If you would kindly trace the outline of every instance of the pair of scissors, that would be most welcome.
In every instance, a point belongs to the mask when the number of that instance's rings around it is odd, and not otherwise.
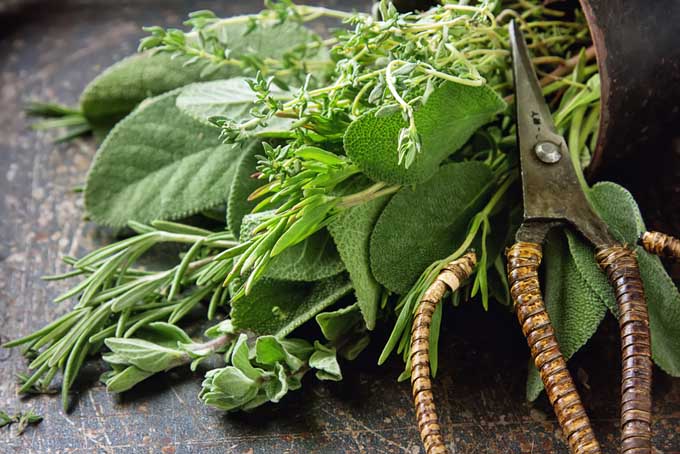
[[[516,234],[516,243],[506,251],[509,282],[515,310],[533,358],[572,454],[599,454],[601,450],[556,338],[541,292],[538,272],[542,255],[542,245],[550,229],[561,226],[573,228],[595,247],[595,257],[606,274],[615,292],[619,313],[622,365],[621,402],[621,454],[651,454],[651,404],[652,364],[648,310],[638,264],[634,250],[617,242],[590,203],[579,182],[564,139],[556,129],[530,60],[525,40],[517,24],[512,21],[509,26],[515,88],[516,122],[524,206],[524,219]],[[424,293],[416,310],[412,325],[410,360],[412,392],[419,432],[427,454],[448,454],[437,413],[430,375],[429,349],[430,329],[435,308],[447,292],[455,292],[471,275],[478,262],[473,250],[447,264]],[[680,261],[680,240],[658,232],[644,232],[639,241],[648,252]]]
[[[601,451],[555,336],[540,290],[538,271],[541,260],[542,245],[549,230],[557,226],[573,228],[596,249],[595,256],[615,291],[619,314],[622,361],[621,406],[621,454],[651,454],[651,406],[652,362],[648,310],[637,260],[633,250],[617,242],[590,203],[579,182],[564,139],[557,131],[530,60],[526,43],[518,25],[513,22],[509,25],[514,77],[517,133],[524,207],[524,219],[516,234],[516,243],[506,251],[509,282],[517,316],[549,398],[572,453],[595,454]]]

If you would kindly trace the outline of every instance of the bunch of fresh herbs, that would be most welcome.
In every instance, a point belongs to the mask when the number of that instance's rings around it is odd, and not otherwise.
[[[46,392],[59,373],[65,408],[74,379],[88,357],[101,357],[111,368],[102,378],[111,392],[122,392],[153,375],[177,367],[195,368],[208,357],[220,357],[225,365],[206,372],[200,397],[206,404],[225,410],[247,409],[278,400],[300,387],[307,371],[322,380],[342,380],[341,362],[355,359],[366,347],[377,324],[393,328],[379,362],[396,350],[407,361],[411,322],[417,302],[445,264],[475,247],[480,262],[466,289],[451,296],[454,306],[464,299],[509,304],[503,252],[520,220],[507,22],[516,19],[526,35],[543,86],[579,171],[588,164],[599,126],[599,79],[587,27],[580,11],[555,11],[539,0],[447,2],[426,11],[400,14],[389,1],[381,1],[372,15],[296,5],[287,0],[268,3],[262,13],[221,19],[207,10],[190,14],[187,31],[150,26],[137,54],[110,67],[84,90],[79,110],[35,103],[30,112],[48,117],[37,128],[66,127],[66,139],[90,130],[102,140],[84,188],[86,216],[101,225],[119,228],[129,237],[79,258],[65,257],[72,271],[48,279],[78,279],[56,302],[76,299],[74,309],[43,328],[4,346],[23,346],[32,373],[23,377],[20,392]],[[569,357],[591,337],[608,309],[616,314],[615,299],[589,248],[575,235],[556,232],[546,247],[546,301],[564,353]],[[680,375],[680,295],[658,260],[637,248],[649,303],[655,362],[670,374]],[[620,241],[633,245],[644,227],[634,200],[622,187],[602,182],[587,192]],[[182,247],[180,255],[157,270],[142,266],[145,255],[171,246]],[[338,19],[340,28],[328,39],[315,34],[307,24],[320,18]],[[184,330],[199,317],[213,322],[202,340],[192,339]],[[437,343],[443,312],[439,304],[432,326],[432,372],[437,370]],[[543,385],[534,370],[529,376],[528,395],[534,399]]]

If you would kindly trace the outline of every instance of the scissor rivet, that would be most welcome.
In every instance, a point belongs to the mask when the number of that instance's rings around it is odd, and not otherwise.
[[[538,142],[535,147],[534,150],[537,156],[542,162],[551,164],[557,162],[561,159],[561,155],[560,148],[555,144],[551,142]]]

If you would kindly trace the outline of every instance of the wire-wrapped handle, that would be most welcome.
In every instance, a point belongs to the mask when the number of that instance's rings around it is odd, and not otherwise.
[[[598,251],[596,256],[597,260],[606,273],[615,291],[619,312],[619,319],[622,359],[621,408],[621,454],[651,454],[651,410],[652,402],[651,395],[652,371],[651,346],[647,305],[637,259],[633,251],[621,245],[615,245]]]
[[[680,240],[669,235],[664,234],[660,232],[650,231],[644,233],[641,238],[641,242],[644,249],[651,253],[664,257],[680,260]]]
[[[540,290],[538,271],[542,256],[541,244],[527,242],[518,242],[507,250],[508,274],[511,293],[520,325],[529,345],[534,362],[539,372],[548,396],[567,441],[573,454],[595,454],[601,452],[587,415],[568,369],[565,359],[561,352],[548,314]]]
[[[411,345],[411,382],[417,421],[421,438],[427,454],[444,454],[448,452],[442,437],[432,390],[432,384],[430,376],[429,346],[430,338],[430,328],[433,314],[437,305],[443,297],[447,290],[456,291],[464,281],[468,279],[476,263],[476,255],[472,251],[462,257],[446,265],[433,283],[426,291],[417,309],[412,326]]]

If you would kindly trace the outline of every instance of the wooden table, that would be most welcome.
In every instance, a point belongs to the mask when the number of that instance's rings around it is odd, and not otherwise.
[[[62,145],[50,144],[50,135],[31,132],[21,106],[29,99],[51,100],[74,105],[84,85],[105,67],[136,50],[142,24],[179,24],[189,11],[208,7],[223,15],[256,11],[260,2],[156,0],[133,1],[67,0],[59,1],[13,1],[0,9],[0,51],[1,79],[0,102],[0,337],[3,341],[32,331],[68,310],[69,302],[57,306],[50,301],[69,284],[40,282],[39,276],[66,270],[59,256],[78,254],[111,240],[110,234],[82,221],[82,199],[71,189],[82,184],[96,146],[89,138]],[[55,395],[18,399],[14,375],[27,367],[18,350],[0,351],[0,409],[14,410],[34,408],[45,420],[18,438],[11,429],[0,429],[0,453],[184,453],[421,452],[408,385],[394,381],[403,366],[396,360],[377,368],[375,360],[387,334],[378,330],[370,348],[357,363],[344,366],[344,383],[320,383],[308,376],[301,391],[292,393],[277,405],[269,405],[249,414],[225,415],[203,406],[197,399],[202,375],[185,371],[156,376],[122,397],[108,394],[96,378],[104,369],[100,363],[90,364],[76,385],[72,412],[64,414]],[[533,406],[523,400],[528,352],[513,317],[506,309],[497,307],[485,314],[476,304],[445,309],[441,367],[435,390],[451,453],[567,453],[554,418],[544,396]],[[609,319],[592,344],[571,363],[606,453],[614,453],[618,438],[618,361],[615,323]],[[657,369],[655,387],[655,446],[663,453],[680,453],[680,380],[672,380]],[[325,2],[330,6],[366,8],[367,0]]]

